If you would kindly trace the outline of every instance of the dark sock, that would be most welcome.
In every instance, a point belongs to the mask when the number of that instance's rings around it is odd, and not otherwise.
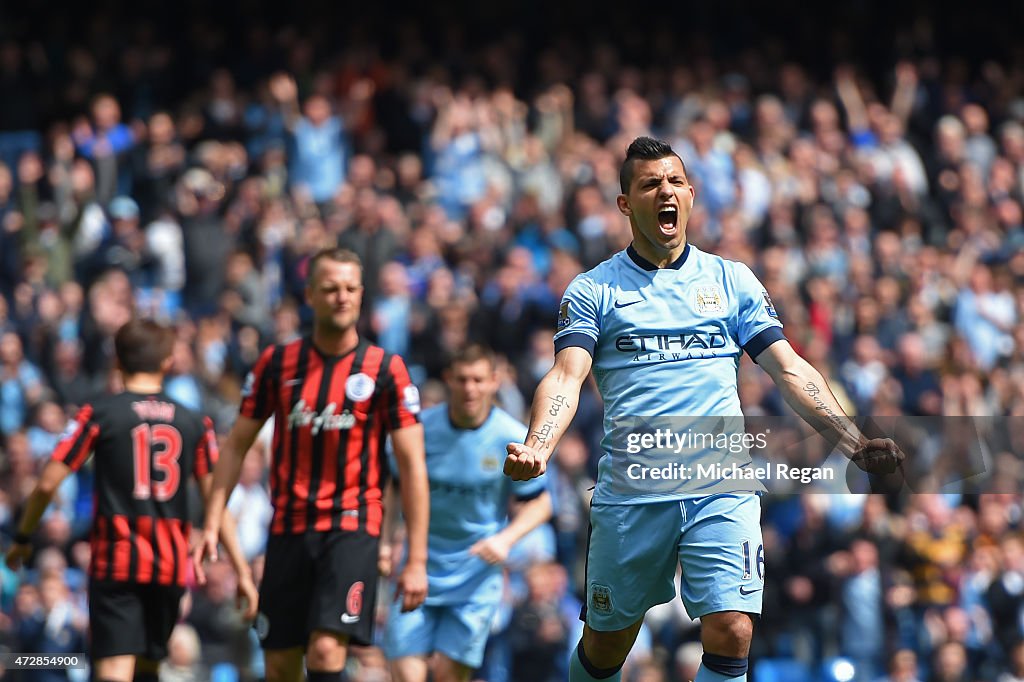
[[[307,678],[308,682],[344,682],[344,671],[339,671],[330,672],[324,671],[315,671],[307,670]]]

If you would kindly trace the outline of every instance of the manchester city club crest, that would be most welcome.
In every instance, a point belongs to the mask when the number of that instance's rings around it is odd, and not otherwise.
[[[696,312],[703,315],[724,314],[726,311],[724,294],[720,286],[716,284],[698,285],[694,290],[693,297],[693,305]]]
[[[601,613],[610,614],[613,610],[612,596],[610,588],[604,585],[593,583],[590,587],[590,608]]]

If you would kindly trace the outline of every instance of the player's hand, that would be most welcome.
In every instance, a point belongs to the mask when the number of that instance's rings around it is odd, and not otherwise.
[[[412,563],[407,565],[398,579],[395,594],[395,601],[402,599],[402,612],[408,612],[418,608],[426,598],[428,584],[425,564]]]
[[[212,562],[218,561],[218,533],[215,531],[204,531],[199,542],[193,550],[192,555],[193,567],[198,585],[206,585],[206,579],[205,572],[203,567],[204,561],[208,559]]]
[[[533,448],[521,443],[509,443],[507,447],[508,454],[505,461],[503,470],[505,474],[515,480],[529,480],[544,474],[546,470],[547,458]]]
[[[383,577],[390,577],[394,566],[394,552],[390,542],[381,542],[379,546],[378,555],[378,568],[379,574]]]
[[[468,552],[472,555],[479,557],[490,564],[503,564],[507,559],[511,548],[511,544],[502,534],[498,533],[474,543]]]
[[[864,442],[849,458],[862,470],[871,474],[892,474],[900,467],[905,459],[905,455],[891,438],[875,438]]]
[[[28,543],[15,543],[10,546],[6,555],[6,564],[10,569],[15,570],[20,568],[32,553],[32,545]]]
[[[258,590],[252,578],[251,574],[238,575],[238,582],[236,594],[236,608],[241,611],[244,619],[250,621],[254,619],[258,612],[258,605],[259,599]]]

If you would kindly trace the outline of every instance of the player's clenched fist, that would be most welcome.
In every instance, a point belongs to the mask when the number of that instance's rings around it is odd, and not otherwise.
[[[905,459],[905,455],[891,438],[877,438],[866,441],[849,457],[862,471],[873,474],[893,474]]]
[[[507,447],[508,454],[504,464],[504,474],[515,480],[529,480],[544,474],[546,470],[546,458],[533,448],[520,443],[510,443]]]

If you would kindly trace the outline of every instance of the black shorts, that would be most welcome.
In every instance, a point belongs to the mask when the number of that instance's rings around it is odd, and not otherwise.
[[[306,645],[313,630],[324,630],[347,635],[353,644],[372,645],[378,575],[378,538],[358,531],[329,531],[290,535],[271,535],[268,540],[263,578],[260,587],[260,610],[255,626],[264,649],[280,649]]]
[[[105,581],[90,581],[89,589],[90,643],[90,656],[93,660],[123,655],[133,655],[157,661],[167,657],[169,636],[178,620],[180,600],[185,591],[182,587]]]

